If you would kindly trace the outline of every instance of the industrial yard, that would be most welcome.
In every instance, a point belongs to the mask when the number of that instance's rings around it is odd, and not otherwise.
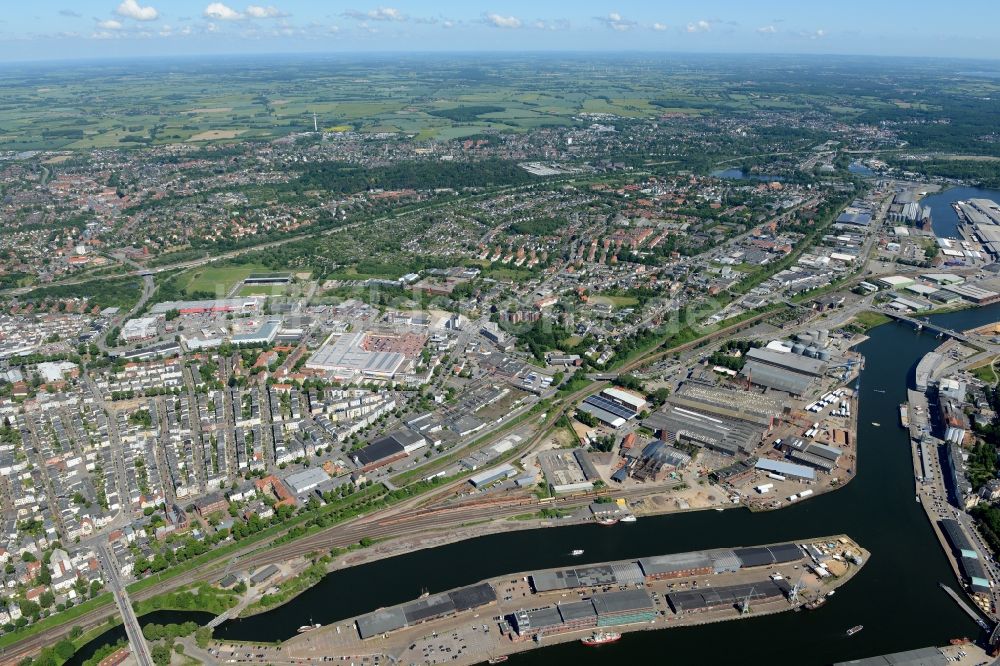
[[[249,660],[271,663],[303,663],[326,660],[375,663],[432,664],[440,663],[471,664],[553,643],[580,640],[598,631],[623,633],[708,623],[810,607],[825,603],[829,594],[860,570],[870,554],[847,536],[830,537],[756,547],[709,550],[512,574],[441,593],[427,594],[413,601],[305,632],[277,647],[222,646],[217,657],[223,664]]]

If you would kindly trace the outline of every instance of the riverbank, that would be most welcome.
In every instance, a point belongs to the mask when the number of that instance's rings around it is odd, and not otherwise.
[[[600,627],[622,633],[711,624],[742,618],[766,616],[800,608],[805,604],[823,600],[854,577],[868,561],[871,554],[843,535],[763,547],[675,555],[649,559],[592,564],[579,568],[513,573],[395,607],[339,622],[291,638],[278,649],[254,648],[270,663],[298,663],[320,659],[387,659],[396,663],[440,663],[472,664],[553,644],[577,641]],[[239,647],[221,647],[220,660],[224,663],[244,658]],[[724,572],[713,574],[709,561],[727,562]],[[456,612],[451,604],[461,604],[467,599],[468,607]],[[406,618],[421,608],[412,625]],[[701,566],[690,563],[705,560]]]

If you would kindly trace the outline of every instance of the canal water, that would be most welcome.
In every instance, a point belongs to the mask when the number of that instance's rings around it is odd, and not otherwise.
[[[921,205],[931,207],[932,223],[935,234],[940,237],[961,238],[958,229],[960,221],[951,204],[956,201],[966,201],[973,198],[984,198],[1000,202],[1000,191],[977,188],[959,187],[928,196],[921,200]]]
[[[721,547],[743,546],[847,533],[873,554],[861,572],[820,610],[758,617],[705,626],[628,634],[620,643],[593,650],[574,643],[546,647],[511,658],[510,664],[606,664],[609,658],[638,662],[664,658],[680,664],[766,663],[773,665],[821,664],[925,646],[946,644],[951,637],[977,637],[979,629],[938,586],[939,581],[957,587],[956,579],[920,505],[915,502],[914,479],[907,433],[898,426],[898,405],[906,399],[906,384],[913,385],[913,369],[921,357],[941,342],[928,333],[918,333],[905,324],[891,323],[872,330],[869,339],[858,348],[867,358],[860,385],[858,474],[846,487],[778,511],[755,514],[743,509],[694,512],[642,518],[636,523],[606,527],[579,525],[491,535],[334,572],[287,605],[254,617],[227,621],[216,630],[216,637],[247,641],[288,639],[305,622],[327,623],[416,598],[425,588],[433,593],[510,572]],[[1000,305],[932,317],[950,328],[966,329],[1000,319]],[[845,630],[858,623],[865,630],[848,639]],[[575,548],[585,549],[585,556],[574,558],[568,553]]]
[[[154,624],[164,625],[169,624],[179,624],[190,621],[196,622],[200,625],[206,624],[215,616],[211,613],[194,611],[178,611],[162,610],[150,612],[139,619],[141,625]],[[102,646],[115,643],[122,640],[127,640],[124,625],[120,625],[110,629],[86,644],[67,661],[63,666],[81,666],[86,660],[91,658]]]

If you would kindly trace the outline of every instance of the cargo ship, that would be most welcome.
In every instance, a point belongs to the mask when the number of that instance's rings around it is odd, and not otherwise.
[[[901,425],[904,429],[909,427],[908,411],[908,404],[904,403],[899,406],[900,420]]]
[[[600,518],[596,520],[597,524],[604,526],[614,526],[619,522],[619,518]]]
[[[863,625],[857,625],[847,630],[846,635],[848,636],[852,636],[859,632],[863,629]]]
[[[616,632],[597,632],[588,637],[581,639],[581,644],[588,646],[598,646],[616,642],[621,638],[621,634]]]

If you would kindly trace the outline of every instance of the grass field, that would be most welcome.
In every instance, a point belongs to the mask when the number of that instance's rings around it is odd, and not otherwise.
[[[630,296],[622,296],[602,295],[598,294],[590,297],[590,302],[594,304],[608,304],[612,305],[616,308],[621,308],[632,307],[638,304],[638,299]]]
[[[265,271],[266,267],[259,265],[250,264],[235,266],[217,266],[200,267],[192,270],[190,278],[185,287],[185,293],[190,294],[198,292],[208,292],[220,297],[225,296],[235,285],[243,280],[252,273]]]
[[[980,365],[970,368],[970,372],[977,378],[991,385],[996,385],[1000,380],[993,369],[993,359],[992,359]]]

